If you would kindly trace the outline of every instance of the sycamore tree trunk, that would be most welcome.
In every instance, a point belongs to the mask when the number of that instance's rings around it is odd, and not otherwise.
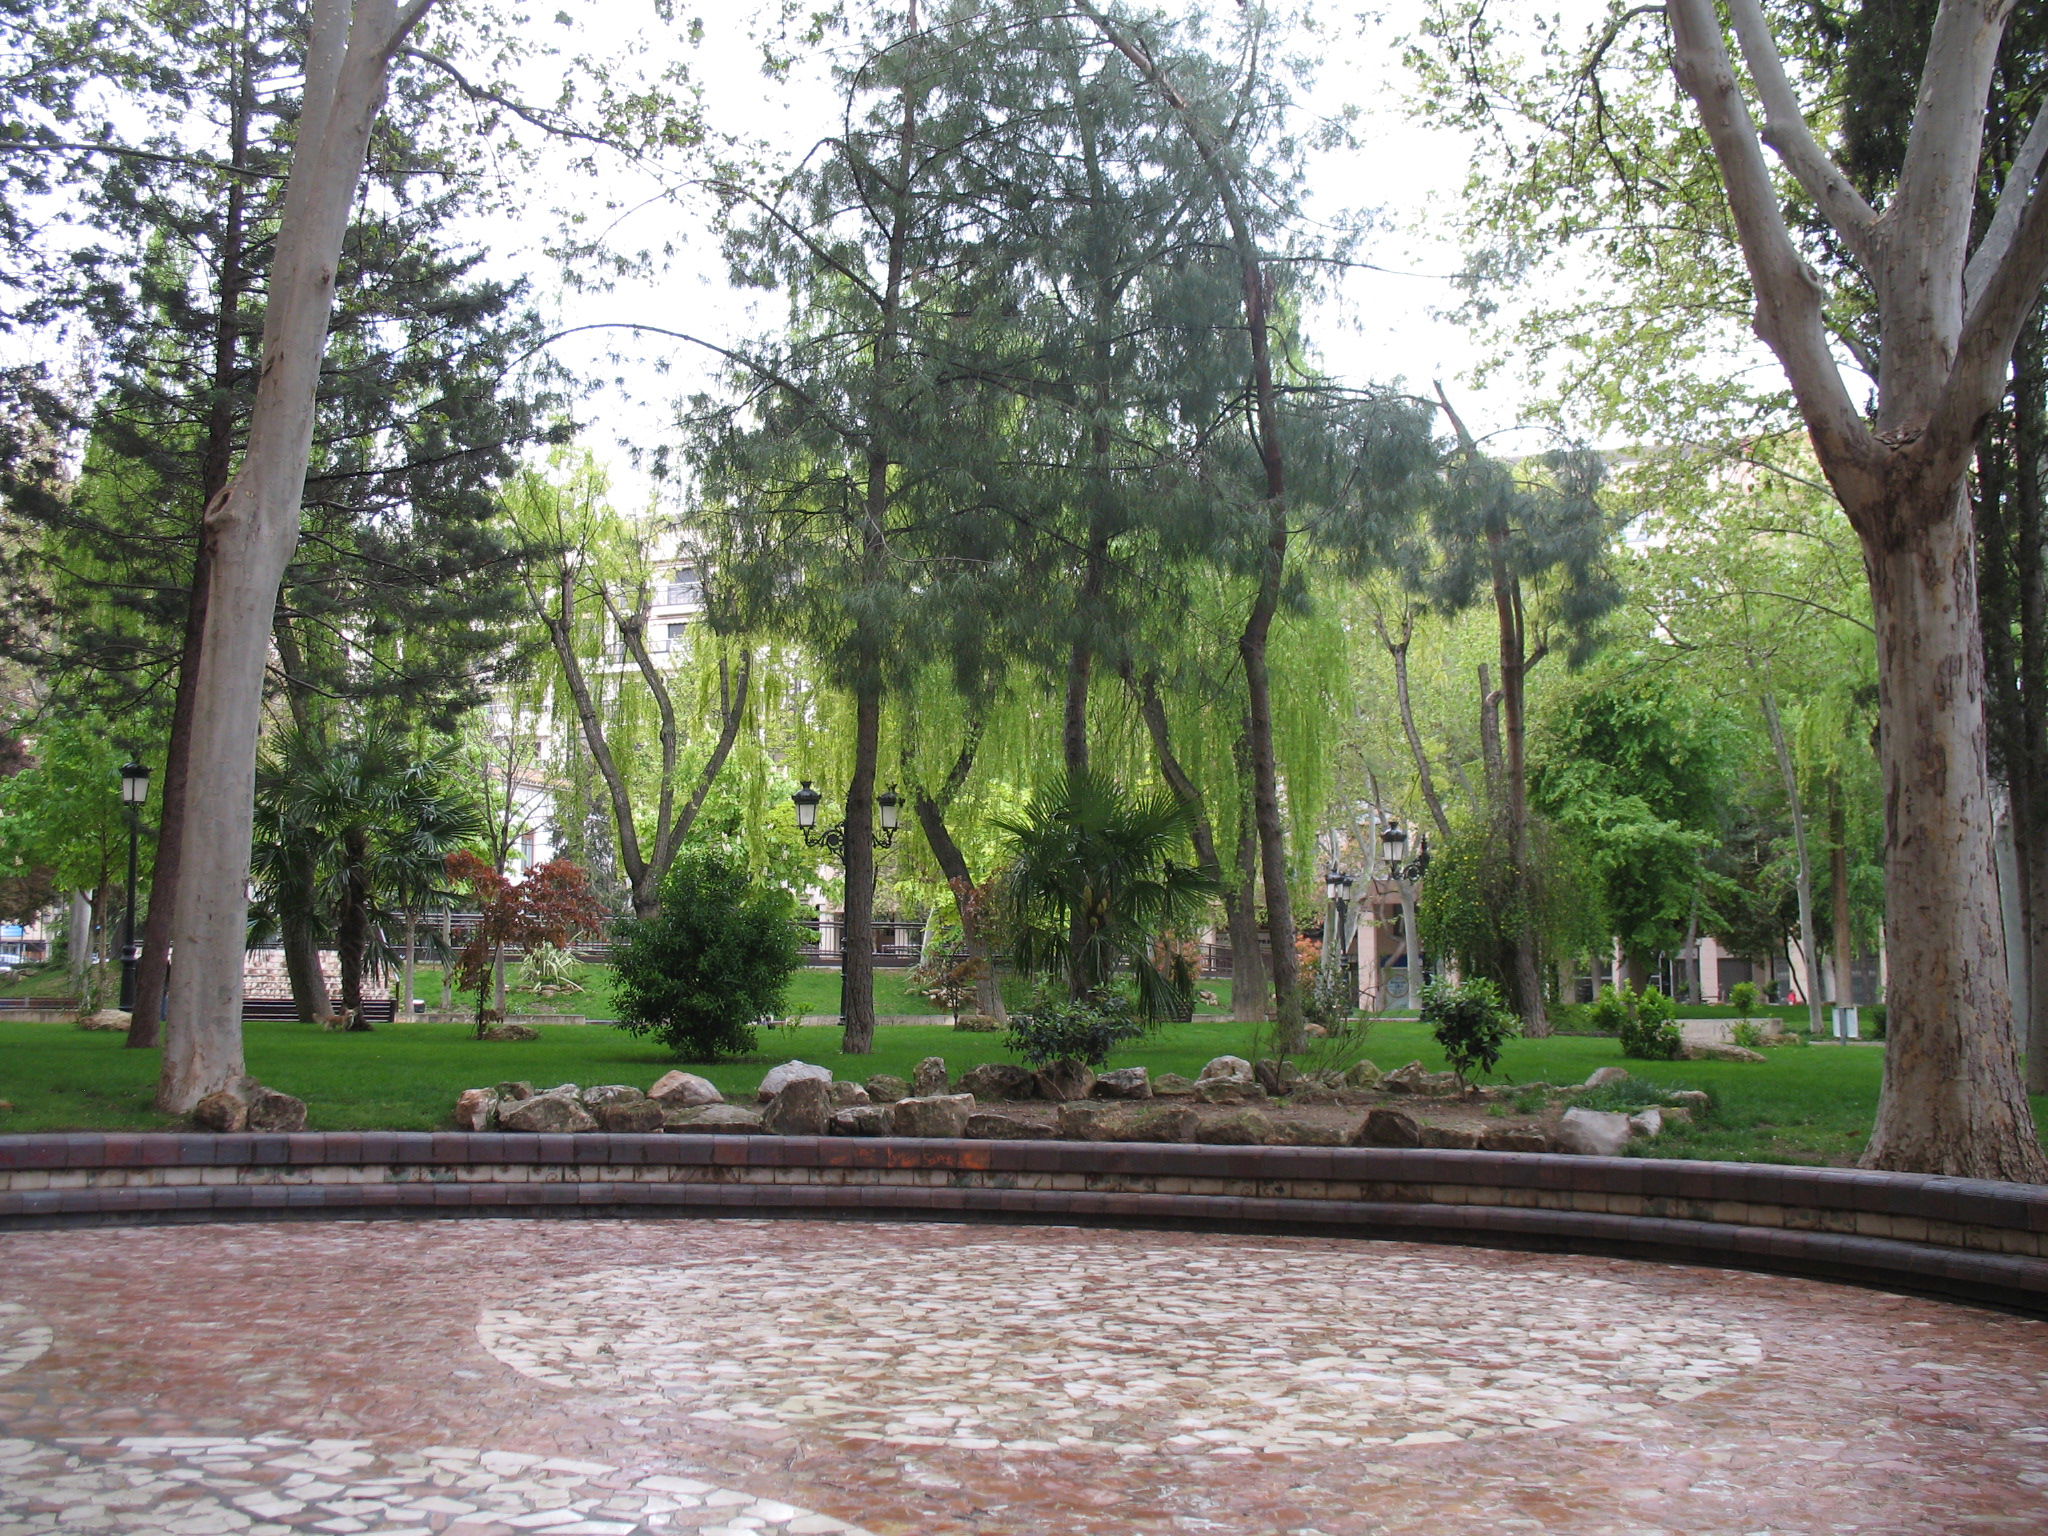
[[[171,1000],[157,1103],[166,1112],[184,1113],[244,1073],[240,1014],[255,770],[270,626],[283,573],[296,545],[320,371],[333,303],[336,265],[372,127],[383,100],[390,57],[434,0],[411,0],[402,11],[392,0],[316,0],[311,19],[297,136],[271,270],[257,391],[243,463],[231,483],[205,510],[202,535],[208,552],[206,611],[195,700],[184,851],[177,884],[174,941],[180,978]]]
[[[1975,1176],[2036,1181],[2044,1174],[2040,1148],[2020,1075],[2006,987],[2003,929],[1996,901],[1991,800],[1985,753],[1981,651],[1976,642],[1975,540],[1964,489],[1957,485],[1953,515],[1934,522],[1904,547],[1870,562],[1874,615],[1879,633],[1880,747],[1886,802],[1886,938],[1894,985],[1887,1011],[1886,1078],[1866,1162],[1879,1167],[1946,1168]]]
[[[1869,1167],[2047,1182],[2048,1170],[2022,1088],[1997,903],[1973,518],[1966,480],[1981,422],[2002,400],[2021,327],[2048,280],[2048,115],[2037,117],[1986,221],[1977,222],[1985,110],[2011,0],[1942,0],[1933,20],[1901,172],[1880,216],[1813,134],[1773,40],[1762,0],[1727,0],[1727,10],[1765,126],[1758,130],[1714,0],[1667,0],[1677,80],[1694,102],[1719,169],[1756,299],[1756,329],[1783,365],[1820,463],[1861,541],[1877,627],[1890,989],[1884,1083],[1875,1130],[1862,1160]],[[1765,147],[1792,173],[1869,282],[1878,320],[1878,387],[1874,421],[1845,381],[1829,344],[1825,290],[1789,229]]]
[[[1847,826],[1843,789],[1838,777],[1832,787],[1829,816],[1832,923],[1831,957],[1833,1002],[1838,1008],[1854,1005],[1854,942],[1851,905],[1848,851],[1846,846]]]
[[[913,797],[915,814],[934,857],[952,892],[967,960],[974,969],[978,1011],[1007,1025],[1008,1015],[978,898],[980,894],[965,856],[950,831],[945,817],[971,774],[985,729],[986,715],[977,710],[969,717],[965,736],[946,777],[935,794],[919,783]],[[906,751],[905,781],[915,783]]]
[[[1238,834],[1233,866],[1236,875],[1235,904],[1225,910],[1233,956],[1233,1019],[1242,1023],[1261,1023],[1267,1018],[1269,998],[1261,928],[1258,919],[1258,843],[1250,806],[1250,779],[1247,734],[1242,732],[1233,747],[1239,781]]]

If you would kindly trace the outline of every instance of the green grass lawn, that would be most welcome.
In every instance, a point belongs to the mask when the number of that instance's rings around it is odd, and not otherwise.
[[[332,1034],[292,1022],[246,1025],[248,1066],[263,1082],[308,1100],[314,1129],[430,1129],[447,1126],[459,1090],[503,1080],[647,1085],[678,1062],[660,1047],[607,1026],[545,1026],[538,1042],[485,1045],[461,1025],[399,1024],[364,1034]],[[1600,1037],[1559,1036],[1508,1044],[1498,1081],[1578,1083],[1597,1067],[1620,1064],[1651,1084],[1711,1090],[1720,1104],[1715,1121],[1659,1140],[1657,1155],[1844,1164],[1855,1157],[1873,1120],[1882,1062],[1881,1047],[1820,1045],[1773,1050],[1764,1064],[1623,1062],[1617,1041]],[[175,1122],[149,1108],[158,1054],[126,1050],[121,1035],[0,1019],[0,1096],[16,1107],[0,1115],[1,1131],[170,1128]],[[921,1057],[941,1054],[955,1071],[985,1061],[1013,1059],[998,1034],[967,1034],[937,1025],[884,1027],[868,1057],[842,1057],[837,1029],[768,1030],[750,1059],[692,1066],[734,1097],[749,1094],[769,1065],[798,1056],[855,1081],[880,1071],[905,1075]],[[1117,1053],[1111,1063],[1193,1075],[1215,1054],[1251,1055],[1261,1047],[1252,1028],[1218,1019],[1169,1026]],[[1440,1069],[1442,1056],[1419,1023],[1395,1020],[1374,1026],[1365,1053],[1387,1070],[1414,1058]],[[2037,1120],[2048,1116],[2046,1098],[2036,1101]]]

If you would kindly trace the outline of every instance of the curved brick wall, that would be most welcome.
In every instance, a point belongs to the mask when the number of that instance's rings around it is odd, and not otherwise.
[[[1210,1226],[1571,1250],[1790,1272],[2048,1312],[2048,1187],[1833,1169],[1481,1152],[743,1136],[342,1133],[283,1135],[79,1134],[0,1137],[0,1227],[90,1222],[461,1215],[789,1215]]]

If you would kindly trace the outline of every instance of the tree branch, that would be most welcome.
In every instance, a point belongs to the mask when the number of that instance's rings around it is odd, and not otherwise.
[[[1674,43],[1674,70],[1682,89],[1694,100],[1715,153],[1757,300],[1756,331],[1782,362],[1831,482],[1849,475],[1866,481],[1857,497],[1843,496],[1844,503],[1868,503],[1884,468],[1882,455],[1849,394],[1828,344],[1821,282],[1799,255],[1784,219],[1753,122],[1741,97],[1712,0],[1666,0]]]
[[[1758,0],[1729,0],[1728,9],[1738,42],[1764,108],[1765,120],[1760,137],[1774,150],[1818,206],[1866,271],[1874,269],[1870,240],[1878,217],[1813,135],[1790,84]]]
[[[1974,309],[1981,294],[2009,256],[2026,210],[2041,198],[2036,184],[2048,159],[2048,100],[2044,100],[2010,168],[1992,219],[1969,262],[1965,274],[1965,312]]]

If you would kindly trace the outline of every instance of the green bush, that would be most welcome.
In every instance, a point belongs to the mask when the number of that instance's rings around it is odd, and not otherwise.
[[[1746,1021],[1760,1005],[1762,995],[1754,983],[1747,981],[1737,983],[1729,989],[1727,1001],[1729,1005],[1739,1010]]]
[[[1753,1050],[1762,1049],[1767,1040],[1761,1027],[1753,1021],[1745,1018],[1734,1023],[1731,1030],[1731,1040],[1734,1045]]]
[[[1883,1041],[1886,1037],[1887,1022],[1885,1005],[1879,1004],[1861,1008],[1859,1015],[1859,1034],[1862,1039]]]
[[[1422,989],[1420,1018],[1430,1029],[1462,1087],[1473,1074],[1490,1074],[1497,1066],[1504,1042],[1519,1032],[1519,1020],[1508,1010],[1495,983],[1479,977],[1457,986],[1438,981]]]
[[[776,1013],[800,959],[795,900],[788,891],[752,883],[736,861],[714,850],[685,850],[663,884],[661,912],[653,919],[619,924],[613,958],[619,1026],[637,1035],[652,1035],[685,1059],[704,1062],[755,1048],[755,1022]]]
[[[1648,1060],[1672,1060],[1680,1058],[1683,1049],[1682,1032],[1675,1019],[1675,1005],[1657,987],[1651,986],[1638,995],[1626,982],[1620,990],[1606,986],[1588,1012],[1600,1033],[1618,1036],[1624,1057]]]
[[[1144,1033],[1146,1028],[1130,1000],[1117,993],[1095,992],[1076,999],[1043,998],[1027,1011],[1013,1014],[1006,1044],[1034,1068],[1044,1068],[1056,1061],[1073,1061],[1099,1068],[1117,1046]]]

